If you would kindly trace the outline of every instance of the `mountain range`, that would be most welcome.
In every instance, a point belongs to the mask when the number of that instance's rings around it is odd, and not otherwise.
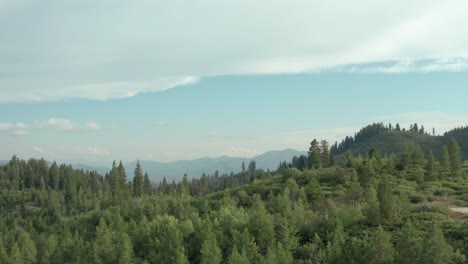
[[[242,171],[242,164],[244,161],[246,168],[253,159],[256,163],[256,168],[265,170],[276,170],[280,162],[285,161],[289,161],[295,156],[299,156],[308,153],[304,151],[299,151],[292,149],[285,149],[283,150],[270,151],[260,155],[250,158],[234,157],[224,156],[213,158],[207,157],[191,160],[183,160],[171,162],[162,162],[146,160],[140,161],[143,172],[147,172],[153,182],[160,182],[165,176],[168,181],[177,180],[181,180],[186,173],[189,178],[199,178],[203,173],[210,175],[218,171],[220,175],[226,173],[228,174],[232,172],[236,173]],[[74,168],[86,170],[94,170],[103,175],[108,172],[111,168],[90,166],[83,164],[73,164]],[[133,161],[124,165],[126,169],[127,176],[130,180],[133,176],[137,161]]]

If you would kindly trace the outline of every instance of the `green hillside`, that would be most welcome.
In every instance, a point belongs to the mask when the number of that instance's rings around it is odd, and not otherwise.
[[[431,150],[435,156],[438,157],[444,145],[447,145],[452,138],[456,139],[460,146],[462,151],[461,155],[463,160],[468,160],[468,127],[455,129],[448,132],[441,136],[434,136],[427,133],[423,133],[412,131],[406,131],[391,129],[391,130],[381,124],[374,124],[363,128],[360,132],[369,130],[374,126],[380,127],[373,133],[367,133],[366,136],[358,138],[359,132],[357,133],[355,137],[346,144],[339,144],[334,151],[338,161],[342,161],[345,153],[349,151],[356,156],[366,156],[369,150],[373,148],[377,149],[381,155],[387,155],[394,154],[399,155],[406,145],[417,144],[427,156]]]
[[[311,159],[310,168],[284,168],[272,173],[257,169],[251,164],[241,173],[221,176],[214,175],[171,183],[164,181],[156,185],[143,172],[144,168],[137,162],[132,181],[123,164],[114,163],[110,172],[104,176],[97,173],[74,169],[68,165],[49,164],[44,160],[21,160],[15,157],[0,167],[0,263],[184,263],[256,263],[263,264],[322,263],[439,263],[468,264],[468,214],[464,213],[468,208],[468,168],[462,164],[460,146],[453,140],[449,143],[446,158],[439,161],[429,158],[425,159],[416,143],[439,139],[436,137],[387,132],[374,136],[375,145],[388,148],[395,142],[412,144],[400,158],[380,156],[378,151],[364,157],[348,156],[345,165],[335,165],[330,160],[329,149],[313,149],[318,155]]]

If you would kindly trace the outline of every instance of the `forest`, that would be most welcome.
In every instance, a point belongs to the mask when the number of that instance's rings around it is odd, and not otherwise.
[[[138,162],[132,175],[126,175],[123,163],[114,162],[110,171],[103,176],[95,172],[74,169],[71,165],[51,163],[43,159],[24,160],[14,156],[5,164],[0,166],[0,263],[203,263],[266,263],[460,263],[468,263],[468,215],[451,209],[468,207],[468,163],[463,159],[467,143],[458,136],[466,130],[456,129],[443,136],[437,136],[413,125],[407,130],[381,124],[374,124],[362,130],[353,137],[347,137],[339,144],[330,145],[326,140],[313,139],[307,146],[309,154],[280,163],[276,171],[265,171],[256,168],[255,160],[245,164],[239,164],[240,172],[227,175],[205,174],[198,178],[189,179],[186,174],[181,182],[170,181],[152,182]],[[391,154],[385,144],[375,144],[375,139],[385,133],[393,137],[417,138]],[[363,144],[372,140],[372,147]]]

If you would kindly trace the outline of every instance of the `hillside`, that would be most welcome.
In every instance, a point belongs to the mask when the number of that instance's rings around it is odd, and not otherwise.
[[[142,176],[131,180],[125,177],[124,171],[116,168],[106,178],[94,172],[73,169],[67,165],[50,165],[42,159],[19,160],[16,156],[0,169],[0,263],[195,263],[256,263],[260,264],[281,263],[392,263],[396,264],[417,263],[431,263],[468,264],[468,215],[464,213],[468,206],[468,172],[466,166],[423,166],[430,161],[412,153],[406,165],[396,167],[393,158],[371,156],[355,160],[345,167],[337,165],[301,170],[293,168],[271,173],[251,170],[230,176],[207,176],[191,181],[184,180],[173,184],[165,182],[155,184]],[[451,155],[450,162],[459,160],[459,155]]]
[[[356,155],[360,155],[365,156],[370,149],[373,148],[378,149],[381,155],[389,155],[393,153],[397,155],[402,151],[405,145],[416,144],[421,148],[426,155],[432,150],[434,154],[437,158],[443,146],[448,144],[451,138],[455,138],[459,144],[462,152],[462,160],[468,160],[468,127],[454,129],[441,136],[433,136],[426,133],[417,133],[413,131],[401,131],[385,129],[378,130],[365,137],[355,137],[346,144],[342,144],[335,152],[337,156],[337,160],[340,161],[345,153],[349,151]],[[364,127],[360,132],[364,131],[377,124]]]

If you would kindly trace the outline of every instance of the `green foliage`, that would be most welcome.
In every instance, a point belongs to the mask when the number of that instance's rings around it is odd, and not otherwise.
[[[348,153],[343,166],[330,164],[330,153],[340,147],[335,143],[327,153],[329,143],[316,141],[312,150],[319,157],[308,171],[306,157],[297,157],[280,170],[266,173],[249,165],[249,169],[238,174],[225,175],[213,174],[191,179],[186,174],[181,182],[162,181],[155,189],[138,163],[132,181],[127,181],[123,165],[115,163],[106,175],[74,169],[68,165],[48,164],[42,160],[20,160],[15,157],[0,168],[0,263],[466,263],[468,227],[466,216],[451,212],[445,204],[462,205],[468,194],[468,181],[463,171],[453,174],[453,154],[458,152],[454,144],[447,149],[447,167],[443,158],[436,162],[431,152],[424,158],[425,148],[409,143],[401,156],[387,155],[376,146],[366,149],[365,158]],[[367,140],[394,134],[398,137],[432,137],[420,134],[421,130],[410,132],[397,131],[392,127],[375,125],[372,133],[363,132],[355,144],[362,144]]]
[[[446,147],[444,146],[442,149],[439,159],[439,172],[443,175],[449,172],[450,168],[450,161],[448,151]]]
[[[454,177],[459,177],[461,174],[461,153],[460,148],[457,141],[453,138],[452,138],[448,146],[448,151],[450,162],[450,168],[451,176]]]
[[[383,263],[393,263],[395,251],[392,244],[391,240],[391,236],[380,226],[378,228],[372,231],[368,240],[369,241],[367,254],[368,254],[369,263],[376,263],[374,264]]]
[[[221,249],[219,248],[215,239],[216,238],[212,238],[204,241],[201,248],[201,264],[217,264],[221,263],[222,259]]]

